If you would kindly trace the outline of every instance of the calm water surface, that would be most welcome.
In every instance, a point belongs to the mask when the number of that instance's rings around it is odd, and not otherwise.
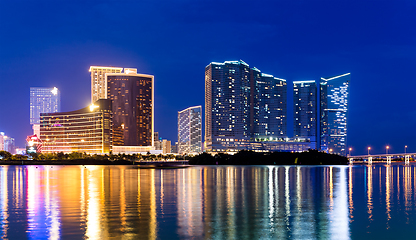
[[[0,166],[0,238],[9,239],[209,239],[414,239],[416,235],[416,217],[415,196],[416,178],[415,165],[393,164],[389,165],[324,167],[306,166],[208,166],[192,167],[184,169],[138,169],[132,166]]]

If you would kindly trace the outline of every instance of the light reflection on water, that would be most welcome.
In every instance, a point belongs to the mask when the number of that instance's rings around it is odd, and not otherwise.
[[[112,238],[141,239],[265,239],[269,238],[288,239],[349,239],[413,237],[415,221],[415,165],[376,165],[369,166],[336,166],[332,167],[294,166],[224,166],[194,167],[183,169],[140,169],[130,166],[0,166],[0,237],[14,239],[48,239],[73,238],[104,239]]]

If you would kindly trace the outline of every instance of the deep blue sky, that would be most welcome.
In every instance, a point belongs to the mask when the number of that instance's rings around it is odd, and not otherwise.
[[[90,85],[89,66],[96,65],[137,68],[140,73],[155,75],[155,129],[163,137],[175,142],[177,138],[177,111],[196,105],[204,105],[204,67],[213,61],[242,60],[268,74],[287,79],[291,98],[292,81],[316,79],[351,72],[348,142],[354,149],[353,154],[367,153],[366,146],[371,146],[374,152],[384,152],[388,143],[392,152],[403,152],[404,145],[408,145],[408,151],[416,152],[416,0],[332,1],[201,1],[195,0],[155,1],[38,1],[0,0],[0,130],[15,138],[18,146],[23,147],[26,136],[32,133],[29,123],[29,87],[59,87],[62,96],[61,111],[70,111],[85,107],[90,102]],[[292,99],[289,99],[289,126],[292,120]]]

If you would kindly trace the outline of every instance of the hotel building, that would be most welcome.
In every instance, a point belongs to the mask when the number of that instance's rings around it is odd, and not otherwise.
[[[293,84],[294,91],[293,94],[294,116],[294,138],[309,138],[314,144],[316,149],[317,133],[317,85],[315,80],[308,81],[294,81]]]
[[[178,154],[194,153],[198,153],[202,152],[202,115],[201,117],[202,111],[201,106],[194,106],[178,112]]]
[[[91,66],[89,70],[91,74],[91,103],[93,103],[98,100],[101,99],[106,99],[107,89],[107,85],[105,75],[107,73],[121,73],[123,69],[124,68],[114,67],[92,66]]]
[[[154,145],[154,75],[137,74],[137,69],[131,68],[125,68],[123,73],[105,73],[107,88],[107,92],[105,97],[111,101],[111,108],[113,116],[112,120],[113,146],[113,152],[121,152],[125,153],[132,152],[146,152],[151,150]]]
[[[346,156],[347,142],[347,127],[348,105],[350,74],[349,73],[328,78],[321,78],[320,87],[320,149],[329,152]]]
[[[91,154],[97,154],[110,153],[112,144],[111,124],[111,102],[105,99],[101,99],[88,107],[78,110],[69,112],[47,113],[42,113],[40,119],[40,138],[43,143],[42,153],[62,152],[66,153],[77,152],[85,152]]]
[[[310,148],[309,139],[287,139],[287,87],[286,80],[262,73],[256,68],[250,68],[248,64],[240,60],[241,61],[227,61],[223,63],[212,62],[205,69],[205,150],[214,152],[223,151],[254,150],[263,151],[302,151]]]
[[[60,91],[55,87],[51,88],[30,87],[30,122],[34,131],[34,135],[40,136],[40,113],[54,113],[60,111]]]

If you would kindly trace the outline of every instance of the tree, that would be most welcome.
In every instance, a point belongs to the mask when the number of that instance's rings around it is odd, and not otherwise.
[[[7,160],[11,159],[12,156],[9,152],[5,151],[0,151],[0,158],[4,159],[2,160]]]

